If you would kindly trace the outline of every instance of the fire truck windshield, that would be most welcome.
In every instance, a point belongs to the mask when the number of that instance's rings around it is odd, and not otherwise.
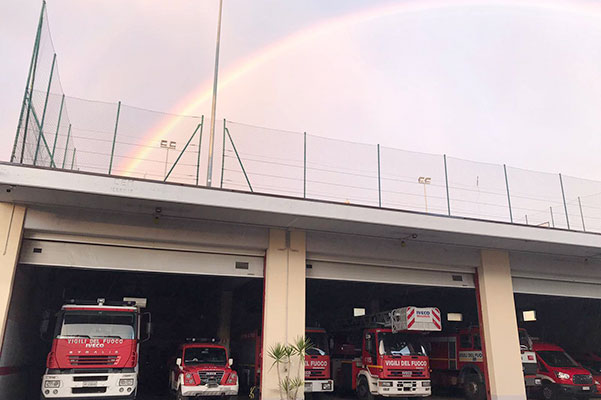
[[[312,347],[306,351],[306,355],[319,355],[323,356],[328,354],[328,342],[327,335],[323,332],[306,332],[306,338],[312,343]]]
[[[379,351],[380,355],[401,356],[411,355],[426,356],[426,351],[423,345],[412,335],[399,332],[395,333],[387,332],[381,332],[378,334],[379,346]]]
[[[223,348],[205,347],[190,347],[185,349],[184,356],[184,364],[187,365],[208,364],[221,365],[225,365],[227,361],[226,357],[226,353]]]
[[[537,355],[542,358],[544,362],[553,367],[575,367],[580,366],[568,354],[562,351],[537,351]]]
[[[57,337],[58,339],[79,338],[104,338],[131,339],[135,339],[135,313],[131,312],[113,312],[90,310],[78,310],[76,311],[67,311],[63,313]]]

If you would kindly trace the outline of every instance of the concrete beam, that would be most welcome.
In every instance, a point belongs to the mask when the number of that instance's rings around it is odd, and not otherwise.
[[[276,400],[280,398],[277,368],[272,366],[273,361],[268,355],[268,350],[277,343],[286,344],[293,344],[298,337],[304,336],[305,330],[305,310],[306,266],[305,233],[297,231],[287,232],[283,230],[272,229],[270,232],[269,247],[266,254],[265,277],[263,341],[263,353],[261,371],[261,391],[263,400]],[[304,379],[304,360],[300,360],[300,366],[296,359],[291,371],[300,371],[300,377]]]
[[[0,203],[0,349],[2,349],[11,297],[14,278],[20,249],[26,210],[24,207],[13,204],[4,203]]]
[[[526,400],[526,395],[522,368],[518,330],[509,260],[509,255],[506,251],[490,250],[481,250],[481,266],[477,269],[478,279],[478,290],[481,322],[488,380],[488,386],[489,400]]]

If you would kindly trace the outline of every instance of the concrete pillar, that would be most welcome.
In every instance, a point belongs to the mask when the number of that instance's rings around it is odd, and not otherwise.
[[[6,203],[0,203],[0,349],[2,348],[5,332],[13,284],[21,242],[26,209],[24,207]]]
[[[265,277],[263,341],[263,355],[261,371],[261,391],[263,400],[280,400],[277,369],[272,367],[273,360],[268,356],[268,350],[277,343],[288,344],[292,343],[300,336],[304,336],[305,330],[305,324],[306,254],[305,233],[297,231],[287,232],[283,230],[271,229],[269,235],[269,247],[266,254]],[[300,365],[300,378],[304,378],[304,359]],[[304,391],[301,387],[298,398],[303,398]],[[299,365],[294,364],[292,371],[296,372]]]
[[[526,395],[522,367],[517,323],[508,252],[497,250],[481,250],[481,264],[477,270],[478,278],[478,290],[480,310],[481,328],[484,339],[485,358],[487,367],[489,400],[526,400]]]
[[[233,293],[230,291],[225,291],[221,293],[219,324],[217,335],[219,339],[221,344],[225,346],[229,353],[230,349],[231,331],[231,323],[232,307]]]

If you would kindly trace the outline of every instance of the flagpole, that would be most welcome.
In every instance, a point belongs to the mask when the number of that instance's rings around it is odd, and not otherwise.
[[[217,33],[216,44],[214,77],[212,99],[211,116],[209,138],[208,168],[207,171],[207,187],[211,187],[212,183],[213,164],[214,144],[215,131],[216,111],[217,90],[218,82],[218,68],[219,62],[220,40],[222,13],[223,0],[219,0],[219,11]]]

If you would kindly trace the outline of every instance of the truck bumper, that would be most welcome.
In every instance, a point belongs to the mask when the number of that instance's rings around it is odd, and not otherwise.
[[[182,385],[180,388],[183,396],[189,396],[193,397],[196,396],[200,397],[209,396],[235,396],[238,394],[239,386],[238,384],[234,385],[221,385],[210,387],[207,385],[190,386]]]
[[[431,384],[430,380],[380,380],[378,383],[377,392],[376,394],[385,397],[416,397],[431,396]]]
[[[137,378],[135,373],[75,373],[73,374],[45,374],[42,381],[41,394],[41,399],[51,399],[56,400],[67,399],[71,400],[80,399],[93,399],[97,398],[108,399],[133,399],[136,391],[137,383]]]
[[[588,385],[558,385],[561,391],[561,393],[566,394],[573,396],[590,396],[596,394],[596,388],[594,384]]]
[[[306,380],[304,385],[304,390],[306,393],[321,392],[333,392],[334,388],[333,380],[329,379],[322,380]]]

